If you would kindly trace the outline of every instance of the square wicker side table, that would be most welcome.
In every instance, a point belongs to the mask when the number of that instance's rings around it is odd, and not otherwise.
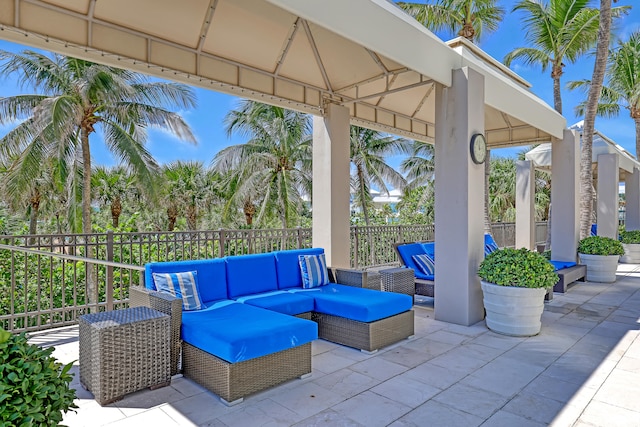
[[[120,399],[126,394],[149,387],[156,388],[170,384],[170,316],[144,306],[85,315],[79,317],[79,347],[80,381],[83,386],[94,394],[95,400],[102,406]]]
[[[415,278],[413,270],[409,268],[392,268],[379,271],[381,278],[382,290],[388,292],[403,293],[411,296],[415,296]]]

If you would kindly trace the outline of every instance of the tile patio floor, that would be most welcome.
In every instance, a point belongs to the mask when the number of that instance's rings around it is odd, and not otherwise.
[[[433,307],[427,299],[416,305],[416,336],[371,355],[320,340],[313,343],[313,375],[248,397],[243,403],[229,408],[220,403],[216,396],[184,378],[174,378],[170,387],[138,392],[106,407],[99,406],[74,378],[73,386],[78,390],[78,412],[67,414],[64,423],[70,426],[251,426],[460,426],[511,427],[544,426],[640,426],[640,266],[620,264],[616,284],[579,283],[564,294],[556,294],[552,302],[545,304],[542,334],[528,338],[512,338],[490,332],[482,322],[468,328],[433,320]],[[54,355],[64,362],[78,359],[77,327],[48,331],[32,337],[32,343],[57,346]]]

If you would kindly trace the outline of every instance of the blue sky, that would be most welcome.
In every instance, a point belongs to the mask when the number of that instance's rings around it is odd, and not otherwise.
[[[175,160],[201,160],[207,165],[219,150],[227,146],[244,142],[238,138],[228,138],[224,130],[223,118],[227,112],[235,107],[239,99],[234,97],[203,89],[195,88],[198,101],[198,109],[181,112],[194,131],[199,142],[197,146],[182,142],[162,132],[150,131],[148,148],[157,161],[162,164]],[[511,13],[515,0],[504,0],[500,2],[507,12],[499,30],[495,33],[484,36],[479,43],[480,47],[495,58],[501,61],[505,54],[517,47],[526,46],[522,29],[521,12]],[[628,115],[627,110],[622,110],[620,117],[613,119],[597,118],[596,128],[632,153],[635,153],[635,132],[634,123]],[[533,85],[532,91],[550,105],[553,105],[552,81],[549,70],[542,72],[539,67],[527,67],[516,63],[511,66],[514,70]],[[563,87],[570,80],[590,78],[593,68],[593,57],[585,57],[575,64],[566,64],[565,73],[562,78]],[[583,118],[574,115],[574,108],[583,98],[584,94],[563,89],[563,111],[569,126]],[[636,5],[629,15],[619,21],[617,35],[625,40],[631,32],[640,30],[640,5]],[[102,144],[98,135],[92,137],[91,144],[94,163],[106,165],[113,165],[115,161]],[[19,88],[14,80],[0,81],[0,96],[8,96],[28,92]],[[19,51],[27,47],[12,43],[0,41],[0,50]],[[506,156],[511,155],[520,150],[497,150],[491,155]],[[635,4],[638,0],[618,0],[617,6]],[[6,134],[10,127],[0,127],[0,135]],[[445,40],[452,38],[452,34],[438,34]],[[594,5],[599,5],[599,1],[594,1]]]

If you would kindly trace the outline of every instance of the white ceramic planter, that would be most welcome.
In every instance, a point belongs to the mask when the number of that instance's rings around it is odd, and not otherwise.
[[[618,262],[620,256],[616,255],[592,255],[579,253],[580,263],[587,266],[586,281],[606,283],[616,282],[616,274]]]
[[[640,244],[629,244],[621,243],[625,250],[625,254],[620,257],[620,263],[632,263],[636,264],[640,263]]]
[[[513,336],[528,336],[537,335],[541,328],[541,317],[544,307],[544,296],[547,290],[543,288],[530,288],[499,286],[492,283],[482,281],[483,298],[486,315],[486,324],[489,329],[497,333]]]

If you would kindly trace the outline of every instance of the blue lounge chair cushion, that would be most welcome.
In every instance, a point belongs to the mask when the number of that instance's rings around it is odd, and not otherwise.
[[[433,258],[428,254],[417,254],[412,256],[413,260],[422,273],[428,276],[434,276],[435,272],[435,264]]]
[[[145,287],[152,290],[158,290],[153,279],[153,273],[174,273],[188,271],[197,271],[198,285],[201,301],[206,304],[206,303],[228,298],[226,282],[227,281],[226,274],[225,260],[220,258],[218,259],[196,260],[164,262],[149,263],[145,265]]]
[[[397,248],[398,253],[401,258],[404,265],[414,270],[415,276],[417,279],[430,280],[434,280],[434,277],[426,275],[420,270],[413,259],[413,255],[417,255],[426,253],[425,244],[417,243],[408,243],[410,244],[398,245]]]
[[[299,255],[299,261],[302,279],[302,287],[306,289],[327,285],[329,283],[329,279],[325,256],[324,254],[318,254],[316,255]]]
[[[314,311],[314,302],[313,298],[300,294],[292,293],[282,290],[264,293],[249,295],[237,298],[237,301],[254,306],[294,316],[303,313]]]
[[[556,271],[566,268],[572,267],[576,265],[576,262],[566,261],[556,261],[553,260],[549,261],[554,267]]]
[[[315,322],[282,314],[245,304],[234,302],[222,301],[198,312],[183,312],[181,333],[184,341],[230,363],[237,363],[303,345],[318,338],[317,326]]]
[[[310,249],[300,249],[279,251],[275,252],[278,287],[280,289],[284,289],[298,287],[302,287],[302,279],[299,261],[299,255],[312,255],[324,253],[323,248],[312,248]]]
[[[233,256],[226,257],[228,295],[230,299],[235,299],[241,296],[277,290],[277,277],[276,272],[275,257],[273,253],[265,253],[263,254],[257,254]]]
[[[186,272],[168,273],[153,273],[153,278],[158,291],[167,293],[182,300],[183,310],[187,311],[198,310],[202,309],[202,304],[200,294],[198,287],[197,275],[197,271],[184,271]]]
[[[328,285],[311,289],[299,289],[290,291],[313,297],[315,301],[315,312],[342,317],[362,322],[372,322],[410,310],[413,305],[413,298],[408,295],[365,289],[331,283]]]

